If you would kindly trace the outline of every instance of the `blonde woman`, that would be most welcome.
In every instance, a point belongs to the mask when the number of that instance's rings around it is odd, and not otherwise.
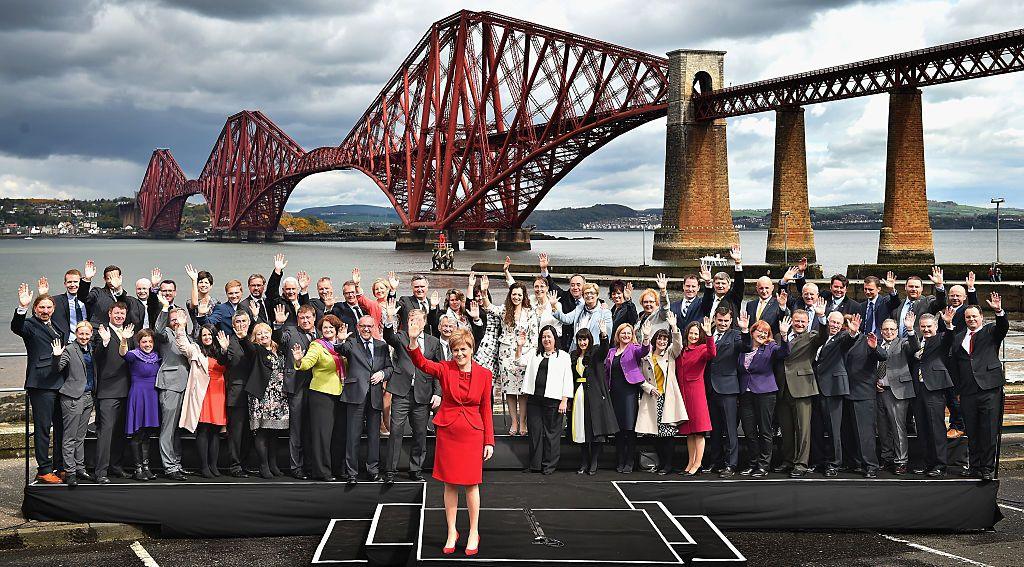
[[[658,458],[658,475],[668,475],[672,469],[672,458],[674,450],[674,438],[677,432],[679,423],[686,421],[687,417],[683,399],[676,379],[675,360],[682,351],[683,341],[673,313],[669,312],[668,317],[669,329],[660,329],[654,332],[650,340],[651,352],[641,361],[640,368],[644,378],[641,388],[643,392],[640,397],[636,433],[656,436],[655,445]]]

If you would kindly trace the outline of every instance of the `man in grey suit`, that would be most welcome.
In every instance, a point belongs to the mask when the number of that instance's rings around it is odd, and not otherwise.
[[[893,473],[897,475],[907,474],[909,455],[907,428],[908,409],[915,395],[910,365],[921,346],[914,329],[914,314],[908,313],[904,326],[911,330],[906,337],[899,337],[897,322],[891,319],[887,319],[881,323],[882,346],[888,352],[888,359],[879,365],[876,372],[877,410],[876,420],[878,437],[881,444],[881,460],[883,464],[892,463]]]
[[[383,405],[383,382],[389,380],[393,372],[393,366],[388,346],[384,341],[373,339],[372,332],[375,322],[373,316],[365,315],[357,321],[357,332],[337,347],[337,352],[349,361],[340,400],[344,405],[346,414],[345,475],[348,485],[357,484],[359,441],[365,425],[368,442],[368,451],[366,465],[368,480],[379,481],[379,458],[380,428]]]
[[[299,480],[306,480],[303,444],[309,432],[307,411],[309,386],[312,379],[312,370],[296,370],[293,364],[286,364],[284,371],[284,389],[289,405],[289,439],[290,475]],[[317,338],[315,329],[316,311],[312,305],[303,305],[299,307],[295,316],[296,325],[289,324],[288,320],[292,317],[285,305],[278,303],[274,309],[275,323],[274,340],[278,342],[280,352],[292,352],[293,346],[297,344],[306,352],[311,342]]]
[[[876,449],[876,375],[879,363],[888,359],[888,351],[879,344],[878,337],[873,333],[861,333],[847,353],[846,361],[850,391],[846,397],[852,411],[853,459],[866,478],[876,478],[879,466]]]
[[[411,343],[407,331],[395,331],[397,320],[397,307],[389,307],[383,330],[383,338],[394,350],[394,370],[385,389],[392,394],[391,413],[391,431],[386,452],[384,481],[387,485],[393,483],[398,466],[406,423],[410,423],[413,443],[410,453],[409,478],[418,481],[424,480],[421,473],[427,446],[426,436],[430,410],[439,406],[441,401],[440,383],[437,379],[415,368],[405,348]],[[421,353],[429,360],[440,361],[445,359],[439,339],[421,332],[419,336]],[[422,319],[425,324],[426,314],[419,310],[413,310],[408,317],[413,320]]]
[[[164,308],[157,317],[154,329],[161,362],[156,379],[160,409],[160,423],[159,440],[160,454],[165,476],[169,479],[179,481],[186,481],[181,464],[181,444],[178,430],[184,394],[188,379],[190,364],[188,358],[178,347],[177,339],[180,335],[187,340],[191,340],[186,334],[189,315],[183,308],[169,310],[169,304],[164,297],[159,296]]]
[[[914,469],[914,474],[926,474],[932,478],[944,476],[947,464],[947,449],[945,415],[945,390],[954,386],[948,366],[950,349],[955,335],[950,329],[952,309],[943,311],[942,325],[932,313],[924,313],[918,319],[918,326],[921,336],[921,345],[912,362],[912,373],[915,390],[913,409],[917,432],[917,442],[923,446],[924,465]]]
[[[777,415],[782,434],[783,461],[775,472],[782,472],[789,470],[791,478],[798,478],[808,474],[811,445],[811,422],[814,403],[820,395],[814,373],[813,362],[819,344],[817,340],[819,331],[809,331],[810,321],[818,315],[798,308],[791,314],[792,326],[788,339],[789,353],[776,376],[779,383],[779,401],[777,407]],[[815,303],[820,313],[824,313],[825,304],[822,299]]]
[[[75,487],[79,479],[93,480],[85,468],[84,442],[93,406],[92,392],[95,388],[95,367],[90,345],[92,334],[92,325],[86,321],[80,321],[74,330],[76,339],[65,347],[60,339],[53,339],[53,358],[59,358],[57,367],[65,376],[64,382],[58,390],[62,416],[63,436],[61,448],[66,471],[65,482],[69,488]]]
[[[960,395],[966,430],[969,440],[970,466],[981,479],[988,481],[994,478],[996,452],[1005,377],[999,355],[999,348],[1008,333],[1009,325],[999,293],[992,293],[988,303],[995,312],[996,319],[994,324],[986,325],[979,307],[971,306],[965,312],[966,330],[956,335],[952,348],[954,366],[957,376],[957,390]]]
[[[742,335],[738,330],[733,328],[734,315],[729,304],[725,303],[718,307],[715,314],[713,336],[716,346],[716,355],[705,367],[704,377],[712,429],[705,461],[707,465],[704,470],[708,472],[720,471],[720,478],[729,478],[734,476],[738,465],[739,451],[737,425],[739,386],[738,375],[739,353],[750,349],[744,348]],[[747,470],[745,474],[751,474],[754,470]]]
[[[824,422],[824,430],[829,436],[829,443],[822,445],[826,450],[826,460],[825,477],[836,477],[842,460],[841,429],[844,397],[849,394],[849,381],[845,361],[846,354],[853,345],[860,332],[860,315],[855,315],[848,321],[841,312],[834,311],[827,317],[827,332],[820,332],[816,340],[816,353],[814,369],[818,387],[821,393],[820,402],[821,415]]]

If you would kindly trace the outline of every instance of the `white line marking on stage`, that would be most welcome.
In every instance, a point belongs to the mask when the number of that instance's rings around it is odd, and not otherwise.
[[[159,565],[148,552],[139,541],[135,541],[129,546],[135,554],[143,563],[147,567],[159,567]]]
[[[653,504],[658,506],[686,539],[686,541],[680,542],[668,542],[672,545],[696,545],[696,542],[688,532],[668,510],[661,501],[636,501],[635,504]]]
[[[957,560],[972,565],[983,567],[992,567],[991,565],[953,554],[923,545],[911,542],[907,540],[884,534],[879,533],[880,536],[891,541],[905,544],[915,549],[947,558]]]
[[[1024,513],[1024,509],[1011,506],[1002,504],[998,504],[998,506],[1004,508],[1018,512],[1020,512]]]
[[[624,493],[618,485],[619,481],[611,481],[612,484],[629,507],[631,509],[635,509],[631,501],[626,497]]]
[[[699,518],[705,522],[718,536],[723,543],[735,554],[735,558],[723,558],[715,559],[693,558],[692,561],[708,562],[725,561],[748,561],[745,557],[732,543],[711,520],[707,515],[675,515],[676,518]]]
[[[365,559],[333,560],[324,560],[320,559],[323,550],[335,526],[336,522],[347,521],[357,521],[368,522],[372,519],[351,519],[345,518],[343,519],[331,519],[327,528],[319,544],[311,561],[312,564],[335,563],[366,563],[369,561]]]
[[[640,511],[644,514],[648,521],[655,531],[665,544],[668,549],[680,564],[684,564],[683,560],[675,550],[673,546],[669,543],[667,539],[655,523],[648,512],[642,509]]]

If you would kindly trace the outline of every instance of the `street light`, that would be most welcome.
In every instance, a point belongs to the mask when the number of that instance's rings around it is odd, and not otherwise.
[[[996,204],[996,263],[1000,263],[1000,215],[999,213],[1001,204],[1005,202],[1005,198],[999,197],[991,199],[991,203]]]
[[[784,210],[779,213],[782,217],[784,226],[784,266],[788,266],[788,216],[790,215],[790,211]]]

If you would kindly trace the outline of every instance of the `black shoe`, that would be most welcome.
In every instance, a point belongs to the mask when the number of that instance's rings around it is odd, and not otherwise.
[[[587,475],[591,476],[596,475],[597,471],[597,469],[596,468],[590,469],[588,468],[586,472]]]
[[[137,467],[135,472],[133,478],[138,481],[146,481],[150,480],[141,467]]]
[[[736,472],[732,467],[728,467],[723,468],[719,474],[719,478],[727,479],[735,476]]]
[[[754,478],[763,478],[767,477],[768,473],[768,471],[762,468],[756,468],[751,475]]]
[[[912,473],[918,475],[922,475],[926,474],[927,470],[925,467],[915,467],[912,469]]]
[[[577,470],[576,474],[580,475],[584,474],[587,470],[587,469],[586,465],[581,465]]]
[[[945,470],[940,467],[934,467],[926,473],[926,476],[933,478],[937,478],[945,476]]]
[[[619,464],[616,468],[616,472],[621,473],[623,472],[624,466],[624,465]]]
[[[78,481],[77,477],[75,473],[70,473],[65,476],[65,482],[68,488],[73,488],[78,485]]]
[[[87,472],[83,470],[76,472],[76,476],[78,480],[94,481],[95,477]]]
[[[424,481],[424,477],[420,471],[411,471],[408,476],[410,480],[420,482]]]
[[[555,471],[554,469],[545,469],[541,471],[541,474],[546,476],[549,475],[553,474]]]
[[[177,481],[186,481],[187,477],[183,473],[182,471],[173,471],[175,472],[167,473],[165,476],[167,479]]]
[[[745,476],[751,476],[755,470],[755,468],[753,467],[748,467],[744,469],[738,474]]]
[[[864,477],[870,479],[877,478],[877,470],[875,469],[866,469],[864,473]]]
[[[779,473],[787,473],[794,469],[792,466],[787,464],[782,464],[772,468],[772,472]]]
[[[132,475],[121,468],[112,468],[107,472],[109,472],[108,477],[123,478],[131,478]]]
[[[101,477],[96,477],[95,482],[98,484],[109,484],[110,482],[109,478],[105,476],[99,476]]]
[[[983,471],[980,476],[981,480],[986,482],[990,482],[994,480],[994,473],[991,471]]]
[[[208,469],[210,468],[205,468],[207,469],[202,469],[200,472],[200,476],[204,477],[205,478],[215,478],[214,473]]]
[[[242,469],[238,469],[230,472],[230,476],[237,478],[247,478],[250,476]]]
[[[958,467],[958,469],[957,473],[962,477],[969,477],[974,476],[974,474],[969,467]]]
[[[701,469],[702,472],[708,474],[722,471],[726,468],[731,468],[727,467],[722,468],[717,465],[709,465]]]
[[[210,466],[210,472],[215,476],[213,477],[218,477],[222,476],[221,472],[219,471],[218,467],[214,466]]]
[[[824,476],[826,477],[833,478],[838,476],[839,472],[837,468],[833,466],[829,466],[825,468]]]
[[[793,467],[789,474],[790,478],[800,478],[811,472],[811,469],[798,465]]]
[[[353,486],[359,483],[355,476],[351,476],[346,480],[346,484],[349,486]]]
[[[866,472],[864,468],[860,466],[856,466],[851,469],[849,469],[849,472],[852,472],[858,474],[862,474]]]
[[[656,471],[657,475],[661,476],[665,476],[670,474],[671,472],[669,469],[661,468]]]
[[[291,471],[291,476],[296,479],[299,480],[306,480],[309,478],[300,470],[296,469]]]
[[[149,469],[148,465],[143,465],[142,467],[142,471],[144,475],[145,475],[147,480],[154,480],[158,477]]]
[[[621,471],[619,471],[623,474],[631,474],[633,471],[633,466],[631,465],[624,465]]]
[[[394,474],[393,472],[386,472],[383,477],[383,483],[388,486],[393,485],[395,481]]]
[[[893,474],[899,476],[905,475],[908,471],[908,468],[906,464],[896,464],[893,468]]]

